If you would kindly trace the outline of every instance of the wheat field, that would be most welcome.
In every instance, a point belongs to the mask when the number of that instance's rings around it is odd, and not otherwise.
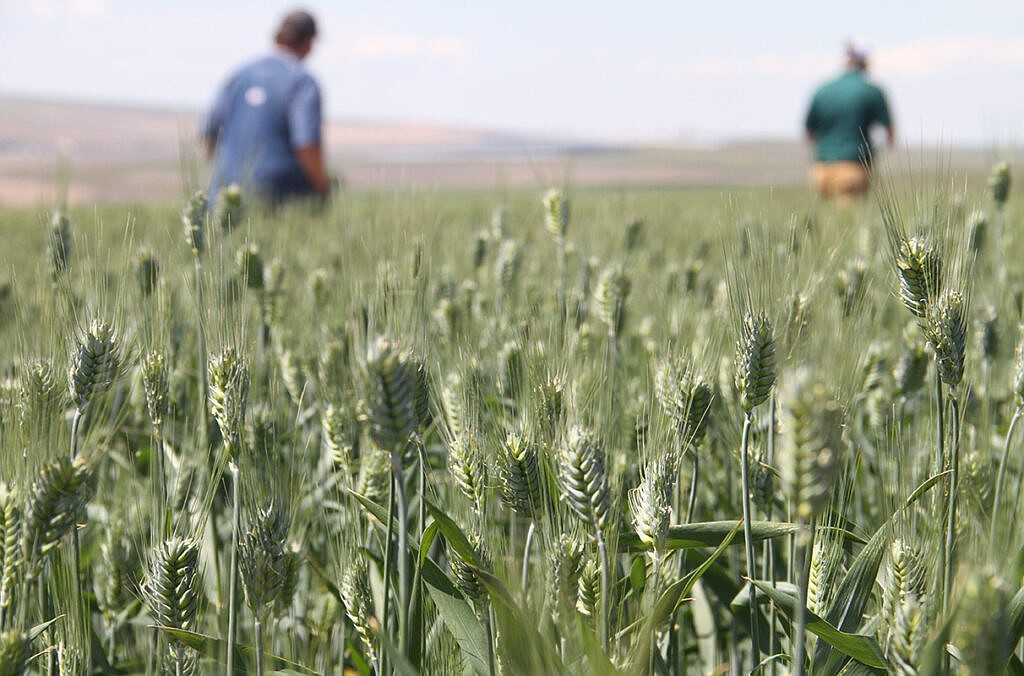
[[[0,211],[0,529],[0,674],[698,674],[1021,673],[1024,629],[1024,524],[1017,522],[1024,466],[1015,429],[1024,409],[1022,222],[1005,164],[988,176],[881,179],[871,199],[847,209],[817,202],[803,189],[589,189],[350,192],[320,210],[300,204],[271,214],[234,192],[209,205],[200,192],[177,203]]]

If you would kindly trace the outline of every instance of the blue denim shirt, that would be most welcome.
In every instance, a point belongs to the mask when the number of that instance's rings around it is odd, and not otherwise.
[[[315,190],[297,161],[295,149],[321,144],[321,96],[318,84],[296,57],[282,51],[260,58],[244,66],[234,73],[220,91],[202,126],[203,137],[217,143],[209,194],[212,205],[219,188],[237,182],[248,193],[275,203],[289,197],[312,194]]]

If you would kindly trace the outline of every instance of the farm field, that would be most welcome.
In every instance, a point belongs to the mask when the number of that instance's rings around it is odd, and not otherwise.
[[[331,169],[350,191],[534,190],[542,193],[548,186],[566,184],[577,188],[660,188],[695,187],[729,189],[740,186],[796,188],[807,185],[810,149],[796,137],[777,139],[680,139],[647,144],[603,143],[581,138],[397,122],[349,121],[331,121],[325,127],[325,146]],[[180,203],[184,185],[194,182],[203,169],[195,136],[199,121],[197,112],[0,97],[0,207],[46,209],[60,200],[63,187],[70,205]],[[1014,159],[1006,148],[923,148],[908,135],[907,142],[883,158],[885,166],[933,170],[939,167],[983,180],[996,159]]]
[[[815,202],[802,185],[694,188],[562,185],[557,175],[541,188],[353,189],[321,211],[300,205],[275,213],[219,202],[208,215],[199,197],[52,209],[29,205],[0,211],[0,674],[426,673],[431,674],[1018,673],[1024,624],[1024,526],[1018,518],[1024,470],[1017,424],[1024,408],[1022,221],[1010,175],[993,166],[958,175],[938,162],[935,173],[882,178],[872,199],[846,210]]]

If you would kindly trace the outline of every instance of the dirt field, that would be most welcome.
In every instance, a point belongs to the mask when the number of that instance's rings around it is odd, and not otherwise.
[[[491,189],[561,185],[585,186],[748,185],[803,185],[809,162],[807,148],[798,140],[739,142],[712,145],[612,146],[478,130],[411,124],[333,123],[327,128],[326,141],[331,168],[352,190],[406,188],[431,189],[458,188]],[[205,166],[194,138],[199,116],[191,111],[147,110],[107,106],[20,100],[0,97],[0,206],[51,206],[65,182],[70,203],[165,201],[177,199],[204,182]],[[992,152],[959,150],[944,161],[956,170],[983,171],[995,160]],[[934,157],[935,151],[905,150],[906,157]],[[911,162],[894,157],[892,162],[911,167]]]

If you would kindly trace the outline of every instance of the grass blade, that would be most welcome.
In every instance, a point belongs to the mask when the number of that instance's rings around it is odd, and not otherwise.
[[[220,662],[223,655],[225,640],[199,633],[160,625],[150,625],[151,627],[159,630],[170,638],[178,641],[204,655]],[[265,653],[264,656],[268,665],[277,670],[288,669],[309,676],[317,676],[317,672],[298,663],[285,658]],[[235,649],[248,658],[255,658],[256,650],[252,647],[236,644]]]
[[[465,665],[475,673],[481,676],[489,675],[487,637],[482,624],[469,604],[463,597],[450,594],[428,582],[427,589],[431,599],[459,647],[462,654]]]
[[[664,547],[668,550],[677,550],[718,547],[734,528],[742,526],[742,520],[723,520],[670,526]],[[797,526],[791,523],[768,521],[756,521],[751,524],[751,534],[754,541],[761,541],[785,536],[796,532]],[[633,531],[621,533],[619,537],[619,549],[623,552],[643,550],[647,548]]]
[[[880,669],[887,669],[887,664],[884,656],[874,637],[841,631],[809,610],[805,610],[807,620],[806,629],[839,651],[865,665]],[[769,598],[791,618],[796,612],[797,600],[793,595],[760,581],[750,580],[750,582]]]
[[[441,533],[456,552],[465,561],[478,568],[480,564],[475,550],[462,530],[451,518],[431,502],[424,499],[426,507]]]

